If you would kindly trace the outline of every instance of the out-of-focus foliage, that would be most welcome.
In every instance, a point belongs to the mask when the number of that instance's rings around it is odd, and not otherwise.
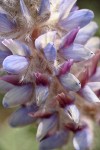
[[[94,20],[98,23],[99,29],[97,33],[97,34],[100,38],[100,1],[98,0],[78,0],[78,6],[80,6],[80,8],[87,8],[93,10],[93,11],[95,15],[95,19]]]

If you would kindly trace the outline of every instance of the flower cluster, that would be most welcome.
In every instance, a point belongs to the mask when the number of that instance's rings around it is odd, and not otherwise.
[[[59,148],[66,144],[69,138],[70,132],[73,132],[73,143],[75,150],[85,150],[91,148],[93,136],[91,124],[87,118],[90,110],[86,111],[86,107],[93,106],[96,108],[100,101],[99,99],[100,91],[100,68],[98,65],[100,58],[100,54],[99,50],[100,42],[99,38],[93,37],[98,28],[97,24],[93,22],[94,14],[91,10],[85,9],[79,9],[76,3],[76,0],[18,0],[20,1],[12,0],[1,0],[0,15],[0,65],[2,74],[0,78],[0,91],[5,94],[3,100],[3,106],[6,108],[19,107],[10,117],[9,122],[12,127],[18,127],[28,125],[32,123],[38,124],[36,137],[39,142],[39,150],[45,150]]]

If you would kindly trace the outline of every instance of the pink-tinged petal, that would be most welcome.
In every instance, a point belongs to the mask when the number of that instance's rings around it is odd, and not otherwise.
[[[41,150],[45,150],[49,149],[50,150],[62,147],[64,145],[67,143],[69,136],[69,132],[67,131],[62,130],[60,131],[59,131],[53,135],[52,135],[49,137],[48,137],[40,142],[39,149]]]
[[[47,75],[39,73],[35,73],[34,76],[35,74],[36,81],[36,85],[40,85],[40,84],[44,86],[45,86],[49,85],[50,81],[50,79]]]
[[[67,48],[63,49],[62,49],[59,51],[62,56],[66,59],[73,59],[75,62],[80,61],[87,60],[93,57],[94,55],[94,53],[87,48],[82,45],[78,44],[72,44],[71,46],[66,49]]]
[[[93,58],[89,60],[86,62],[85,61],[85,66],[88,67],[89,77],[91,77],[95,74],[98,64],[100,60],[100,52],[98,51]]]
[[[46,100],[49,94],[49,90],[48,86],[46,86],[38,85],[38,87],[37,85],[35,89],[36,95],[36,101],[38,106],[43,105],[41,104],[45,103]]]
[[[57,114],[55,114],[50,117],[51,118],[41,119],[41,120],[38,127],[36,136],[38,141],[40,141],[46,136],[49,131],[57,125]]]
[[[33,118],[28,115],[30,112],[36,112],[38,110],[38,106],[37,108],[36,104],[34,104],[27,106],[23,106],[15,111],[10,117],[9,119],[9,123],[11,126],[12,127],[20,127],[25,126],[31,124],[36,121],[36,118]]]
[[[69,72],[71,68],[71,66],[72,66],[74,61],[71,59],[69,60],[58,66],[58,67],[55,71],[56,75],[59,76]]]
[[[63,93],[61,93],[56,96],[56,101],[58,101],[61,108],[62,107],[63,108],[67,106],[65,105],[69,105],[73,104],[74,100],[75,102],[75,96],[67,94],[66,95]]]
[[[56,58],[56,48],[55,48],[53,43],[48,43],[46,47],[44,49],[44,54],[47,60],[49,61],[53,61],[54,62]]]
[[[86,9],[80,9],[82,10],[78,10],[70,13],[70,15],[68,16],[69,17],[62,20],[59,22],[59,26],[65,30],[68,31],[72,30],[74,28],[80,27],[81,28],[85,26],[94,18],[94,14],[93,11]]]
[[[6,39],[3,41],[1,42],[8,48],[9,48],[14,55],[26,56],[26,57],[30,56],[30,52],[31,53],[29,48],[26,44],[21,42],[17,40],[7,39]]]
[[[89,82],[87,85],[95,92],[99,90],[100,90],[100,82]],[[100,78],[100,77],[99,76],[99,78]]]
[[[86,47],[87,47],[93,51],[95,54],[100,48],[100,38],[98,37],[92,37],[91,39],[90,37],[90,41],[89,39],[87,43],[86,42]]]
[[[60,18],[60,19],[64,19],[67,18],[72,8],[73,7],[77,0],[61,0],[59,8]]]
[[[23,83],[20,83],[20,77],[17,75],[5,75],[1,77],[1,80],[5,81],[14,85],[21,85]]]
[[[26,20],[28,25],[28,26],[32,25],[33,21],[29,11],[25,4],[24,0],[20,0],[20,6],[22,14]]]
[[[73,45],[74,39],[75,41],[75,37],[76,37],[79,30],[79,28],[75,28],[77,29],[74,29],[71,31],[65,36],[61,39],[61,42],[60,49],[63,49],[68,48],[72,43]]]
[[[51,31],[49,32],[48,32],[38,37],[35,41],[35,46],[37,50],[41,50],[42,48],[42,50],[46,47],[48,43],[53,43],[55,39],[56,35],[56,31]]]
[[[93,82],[100,82],[100,67],[97,67],[95,74],[90,78],[90,81]]]
[[[80,114],[78,108],[77,109],[76,105],[72,104],[70,105],[69,105],[64,108],[64,112],[73,122],[78,123],[79,123],[80,118]]]
[[[91,146],[93,141],[93,135],[91,130],[87,127],[87,128],[82,129],[84,130],[79,131],[78,130],[74,136],[73,141],[73,143],[75,150],[83,150],[90,149]]]
[[[15,87],[14,85],[1,79],[0,80],[0,93],[5,93],[9,91]]]
[[[15,74],[19,74],[25,71],[27,68],[29,64],[28,58],[27,60],[25,57],[15,55],[11,55],[11,56],[6,57],[3,62],[3,67],[8,73]]]
[[[100,100],[92,90],[87,84],[86,86],[83,86],[85,87],[81,89],[79,93],[82,97],[84,97],[86,101],[94,103],[100,102]]]
[[[70,73],[69,73],[59,76],[59,80],[62,85],[63,85],[66,90],[73,91],[79,91],[81,87],[80,81],[72,74]]]
[[[80,82],[82,87],[84,87],[87,82],[88,82],[89,78],[89,71],[87,66],[86,68],[85,68],[79,73],[78,78]]]
[[[80,44],[85,45],[83,44],[87,44],[86,43],[96,32],[98,28],[98,24],[97,26],[96,22],[90,22],[88,25],[83,28],[79,30],[78,34],[77,34],[74,42]]]
[[[0,51],[0,66],[2,64],[4,59],[8,56],[12,54],[11,52],[7,51]]]
[[[32,85],[30,84],[26,85],[20,86],[14,88],[8,92],[6,94],[3,99],[3,106],[8,108],[17,106],[23,104],[24,104],[29,101],[30,101],[32,96],[33,90]]]
[[[46,0],[41,0],[41,2],[40,7],[38,12],[41,17],[46,15],[50,15],[50,4],[49,0],[44,1]]]
[[[7,14],[3,13],[0,13],[0,32],[3,33],[7,33],[13,31],[15,31],[13,30],[17,27],[16,26],[15,22],[13,22],[8,18]]]
[[[44,108],[43,110],[39,110],[36,112],[30,112],[29,115],[30,116],[34,118],[38,118],[36,119],[40,118],[38,119],[48,118],[53,115],[54,112],[53,111],[49,111]]]

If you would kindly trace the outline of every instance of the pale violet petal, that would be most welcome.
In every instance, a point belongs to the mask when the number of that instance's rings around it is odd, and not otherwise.
[[[96,32],[98,28],[98,24],[97,26],[96,22],[90,22],[88,25],[81,29],[79,31],[76,37],[74,42],[80,44],[84,45]]]
[[[42,16],[50,14],[50,4],[49,0],[41,0],[41,2],[40,7],[38,12],[40,16]]]
[[[91,51],[89,50],[91,49],[87,49],[89,48],[82,46],[84,45],[76,44],[77,43],[73,44],[69,47],[64,49],[61,49],[60,51],[61,55],[66,59],[72,59],[77,62],[78,61],[88,60],[89,59],[93,57],[94,55],[95,54]]]
[[[71,10],[71,12],[73,12],[79,10],[79,8],[76,3],[75,3]]]
[[[86,44],[86,48],[87,47],[93,51],[95,54],[99,49],[100,51],[100,38],[95,36],[95,37],[90,38]]]
[[[59,131],[53,135],[52,135],[49,137],[48,137],[40,142],[39,149],[40,150],[45,150],[49,149],[50,150],[55,149],[61,147],[67,143],[69,136],[69,132],[67,131],[61,130]]]
[[[7,51],[0,51],[0,64],[1,66],[4,60],[7,56],[11,55],[11,52]]]
[[[0,93],[6,93],[7,92],[15,87],[14,85],[3,80],[0,80]]]
[[[25,4],[24,0],[20,0],[20,3],[21,11],[23,15],[26,20],[29,27],[31,27],[29,26],[33,24],[33,21],[29,11]]]
[[[31,104],[33,105],[25,106],[24,106],[18,109],[11,115],[9,119],[9,123],[11,126],[12,127],[20,127],[25,126],[31,124],[36,121],[36,118],[31,117],[30,118],[29,113],[33,112],[33,113],[37,111],[38,110],[38,106],[37,108],[36,104]]]
[[[29,47],[25,44],[17,40],[10,39],[6,39],[3,41],[1,42],[8,48],[9,48],[14,55],[26,56],[30,56],[30,51]]]
[[[47,44],[47,45],[44,49],[44,53],[47,60],[50,61],[55,61],[56,57],[56,50],[53,43],[51,43]]]
[[[73,139],[73,143],[75,150],[83,150],[90,149],[91,146],[93,141],[93,135],[90,129],[89,128],[85,128],[85,129],[78,131],[76,133]]]
[[[86,9],[80,9],[82,10],[78,10],[70,13],[70,15],[68,16],[69,17],[62,20],[59,22],[59,26],[61,26],[61,28],[66,29],[64,30],[69,31],[74,28],[79,27],[81,28],[88,24],[94,17],[94,15],[93,11]]]
[[[88,82],[88,84],[87,85],[94,91],[100,90],[100,82]],[[100,76],[99,77],[100,79]]]
[[[15,55],[11,55],[7,57],[6,57],[3,62],[3,67],[8,73],[17,74],[24,72],[27,68],[29,64],[28,58],[27,60],[25,57]]]
[[[46,33],[39,36],[35,41],[35,46],[37,50],[39,50],[44,49],[47,45],[49,43],[53,43],[55,39],[56,35],[56,31],[50,31]]]
[[[13,31],[16,27],[16,26],[15,22],[13,22],[8,18],[7,14],[1,13],[0,14],[0,32],[3,33],[7,33]]]
[[[84,97],[86,101],[94,103],[99,102],[100,102],[100,100],[92,90],[87,84],[85,87],[81,89],[80,94]]]
[[[59,79],[62,85],[63,85],[66,90],[73,91],[79,91],[81,87],[80,81],[72,74],[70,73],[65,73],[67,74],[62,74],[64,75],[59,76]]]
[[[67,18],[72,8],[76,2],[78,0],[61,0],[59,8],[60,18],[63,19]]]
[[[3,106],[8,108],[17,106],[25,103],[31,100],[32,92],[33,92],[32,85],[30,84],[26,85],[20,86],[15,87],[5,94],[4,98],[3,99]]]

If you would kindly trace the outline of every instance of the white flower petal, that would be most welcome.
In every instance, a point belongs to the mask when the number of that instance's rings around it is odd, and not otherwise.
[[[37,50],[39,50],[44,49],[47,45],[49,43],[53,43],[55,39],[56,33],[56,31],[52,31],[48,32],[38,37],[35,41],[35,46]]]
[[[42,86],[36,86],[35,93],[36,91],[36,97],[37,105],[39,106],[45,102],[49,94],[49,91],[48,86],[44,86],[40,85]]]
[[[38,141],[41,141],[46,135],[57,123],[57,115],[55,115],[51,116],[51,117],[46,119],[42,119],[40,123],[39,124],[37,131],[37,135],[36,136]]]
[[[87,43],[86,42],[86,47],[87,47],[93,51],[94,53],[100,49],[100,38],[98,37],[92,37],[91,39],[90,37],[90,41],[89,39]]]
[[[79,123],[80,115],[78,108],[73,104],[71,105],[69,105],[64,108],[64,111],[66,115],[68,115],[69,118],[76,123]]]
[[[30,50],[27,45],[19,41],[10,39],[6,39],[3,41],[1,42],[8,48],[9,48],[14,55],[26,56],[30,56]]]
[[[94,91],[100,90],[100,82],[89,82],[87,85]]]

